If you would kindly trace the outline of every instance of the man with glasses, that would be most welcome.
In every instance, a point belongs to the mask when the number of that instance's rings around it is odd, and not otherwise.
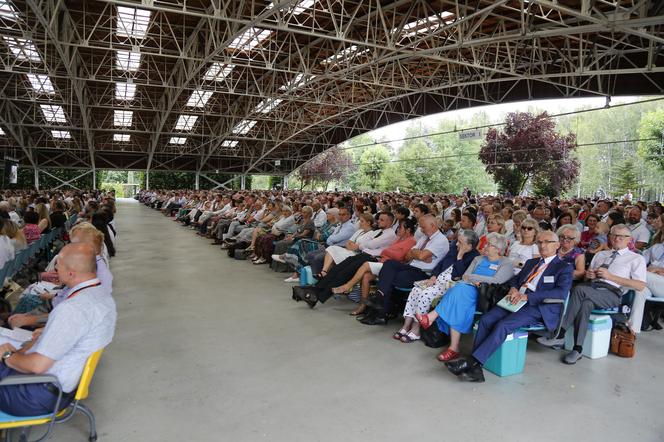
[[[508,335],[522,327],[543,323],[550,330],[556,330],[561,316],[562,303],[548,303],[543,301],[553,299],[563,300],[571,288],[573,268],[557,256],[557,250],[560,244],[557,235],[550,231],[539,232],[537,239],[537,246],[541,257],[528,260],[520,273],[514,276],[508,283],[511,287],[507,295],[512,304],[518,304],[521,300],[527,303],[514,313],[497,306],[482,316],[479,322],[471,357],[446,362],[447,369],[462,380],[474,382],[484,382],[482,366],[503,343]]]
[[[540,344],[550,347],[562,346],[564,342],[564,332],[573,326],[574,344],[573,350],[562,359],[565,364],[575,364],[582,356],[582,347],[587,331],[590,316],[593,309],[607,309],[619,306],[621,302],[623,291],[631,289],[641,291],[645,288],[646,274],[646,263],[642,256],[629,250],[628,245],[631,238],[630,228],[623,224],[619,224],[612,227],[609,235],[612,249],[599,252],[595,255],[586,274],[587,282],[576,286],[571,293],[566,313],[563,320],[561,333],[558,337],[550,338],[541,337],[537,340]]]

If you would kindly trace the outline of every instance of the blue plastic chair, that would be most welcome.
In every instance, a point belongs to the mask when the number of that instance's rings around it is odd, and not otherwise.
[[[591,314],[602,315],[611,315],[616,314],[620,312],[620,307],[619,306],[606,309],[593,309]],[[630,290],[622,296],[621,305],[631,305],[633,301],[635,294],[634,290]]]
[[[563,319],[565,315],[568,304],[570,292],[569,291],[563,300],[557,299],[546,299],[542,302],[548,304],[553,304],[562,303],[563,307],[557,329],[554,336],[558,335],[562,326]],[[538,332],[547,331],[546,327],[543,323],[539,323],[526,327],[521,327],[518,331],[531,332]]]

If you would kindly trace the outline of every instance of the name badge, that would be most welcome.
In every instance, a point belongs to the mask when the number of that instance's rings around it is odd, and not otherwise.
[[[497,270],[499,266],[496,264],[491,264],[489,267],[490,270]]]
[[[546,283],[554,283],[554,276],[544,276],[543,278],[543,282]]]

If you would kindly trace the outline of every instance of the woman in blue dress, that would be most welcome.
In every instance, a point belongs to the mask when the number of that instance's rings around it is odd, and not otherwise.
[[[462,281],[448,290],[434,310],[426,315],[416,315],[416,319],[420,322],[420,326],[426,329],[435,321],[439,329],[450,336],[450,344],[448,348],[438,355],[438,360],[445,362],[460,357],[459,346],[461,334],[471,332],[475,312],[478,292],[477,287],[481,282],[494,283],[504,283],[513,276],[513,264],[511,259],[503,256],[506,247],[507,241],[505,236],[497,233],[491,233],[486,236],[487,241],[482,255],[475,258],[462,277]]]

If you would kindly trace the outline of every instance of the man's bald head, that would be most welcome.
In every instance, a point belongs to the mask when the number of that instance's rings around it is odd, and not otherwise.
[[[93,246],[88,243],[73,243],[65,246],[60,252],[58,256],[58,272],[62,271],[80,276],[96,275],[96,254]]]

